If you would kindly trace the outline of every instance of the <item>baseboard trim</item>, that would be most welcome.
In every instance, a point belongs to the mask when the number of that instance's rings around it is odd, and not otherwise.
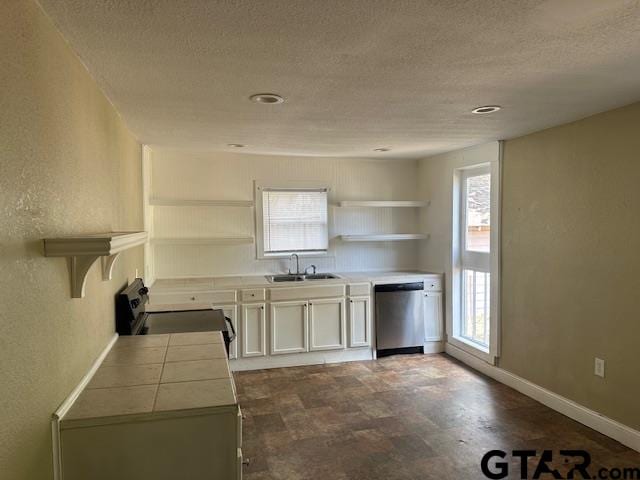
[[[503,369],[494,366],[448,343],[444,346],[446,353],[478,371],[512,388],[558,412],[611,438],[635,450],[640,452],[640,432],[579,404]]]
[[[62,480],[60,433],[60,421],[69,410],[75,401],[90,381],[117,340],[119,335],[115,333],[107,345],[93,363],[89,370],[77,385],[62,403],[52,416],[52,432],[53,460],[54,480]]]
[[[372,360],[373,353],[371,348],[364,347],[359,348],[331,351],[318,351],[301,354],[297,353],[284,355],[275,355],[256,357],[239,358],[229,361],[231,371],[243,371],[287,367],[316,365],[367,360]]]

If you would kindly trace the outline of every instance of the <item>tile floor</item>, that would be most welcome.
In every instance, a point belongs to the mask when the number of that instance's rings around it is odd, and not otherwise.
[[[571,468],[557,452],[561,449],[585,449],[592,455],[591,472],[603,467],[640,467],[640,454],[540,404],[521,394],[474,371],[445,355],[413,355],[388,357],[381,360],[243,372],[234,374],[244,416],[243,452],[249,463],[244,469],[244,480],[368,480],[419,479],[458,480],[487,478],[480,471],[480,460],[488,450],[549,449],[554,451],[555,459],[552,465],[565,477]],[[512,461],[509,478],[520,478],[520,464]],[[532,477],[538,459],[530,459],[528,478]],[[539,478],[554,478],[547,473]]]

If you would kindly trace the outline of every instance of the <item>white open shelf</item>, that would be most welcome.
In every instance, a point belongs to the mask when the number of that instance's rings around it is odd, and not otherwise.
[[[102,276],[105,281],[111,279],[114,262],[122,251],[144,244],[148,236],[147,232],[108,232],[104,233],[76,235],[44,239],[44,256],[49,257],[64,257],[68,258],[71,284],[71,298],[84,298],[86,278],[89,269],[98,258],[102,258]]]
[[[149,204],[153,206],[191,207],[203,206],[222,207],[253,207],[254,202],[250,200],[218,200],[196,199],[177,199],[154,197],[149,200]]]
[[[386,241],[416,240],[420,240],[428,238],[428,235],[424,234],[399,234],[379,234],[357,235],[341,235],[340,237],[342,241],[347,242],[363,242]]]
[[[339,202],[339,207],[375,207],[379,208],[400,207],[413,207],[411,208],[425,207],[429,205],[429,201],[343,201]]]
[[[250,244],[254,242],[253,237],[158,237],[151,240],[156,245],[229,245]]]

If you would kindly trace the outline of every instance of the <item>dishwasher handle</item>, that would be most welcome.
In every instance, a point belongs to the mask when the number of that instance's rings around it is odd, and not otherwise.
[[[386,284],[376,285],[375,288],[375,292],[387,292],[410,291],[419,291],[424,290],[424,282],[415,282],[411,283]]]

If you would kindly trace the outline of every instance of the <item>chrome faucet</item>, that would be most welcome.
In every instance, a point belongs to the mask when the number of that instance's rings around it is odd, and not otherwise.
[[[304,273],[305,275],[309,274],[307,272],[311,267],[312,269],[313,275],[317,274],[316,273],[316,266],[312,264],[312,265],[309,266],[305,268]]]
[[[294,274],[298,275],[300,274],[299,265],[299,258],[298,254],[294,254],[296,253],[292,254],[291,253],[290,259],[289,274]],[[295,257],[296,263],[296,271],[294,272],[291,271],[291,262],[292,262],[294,257]]]

